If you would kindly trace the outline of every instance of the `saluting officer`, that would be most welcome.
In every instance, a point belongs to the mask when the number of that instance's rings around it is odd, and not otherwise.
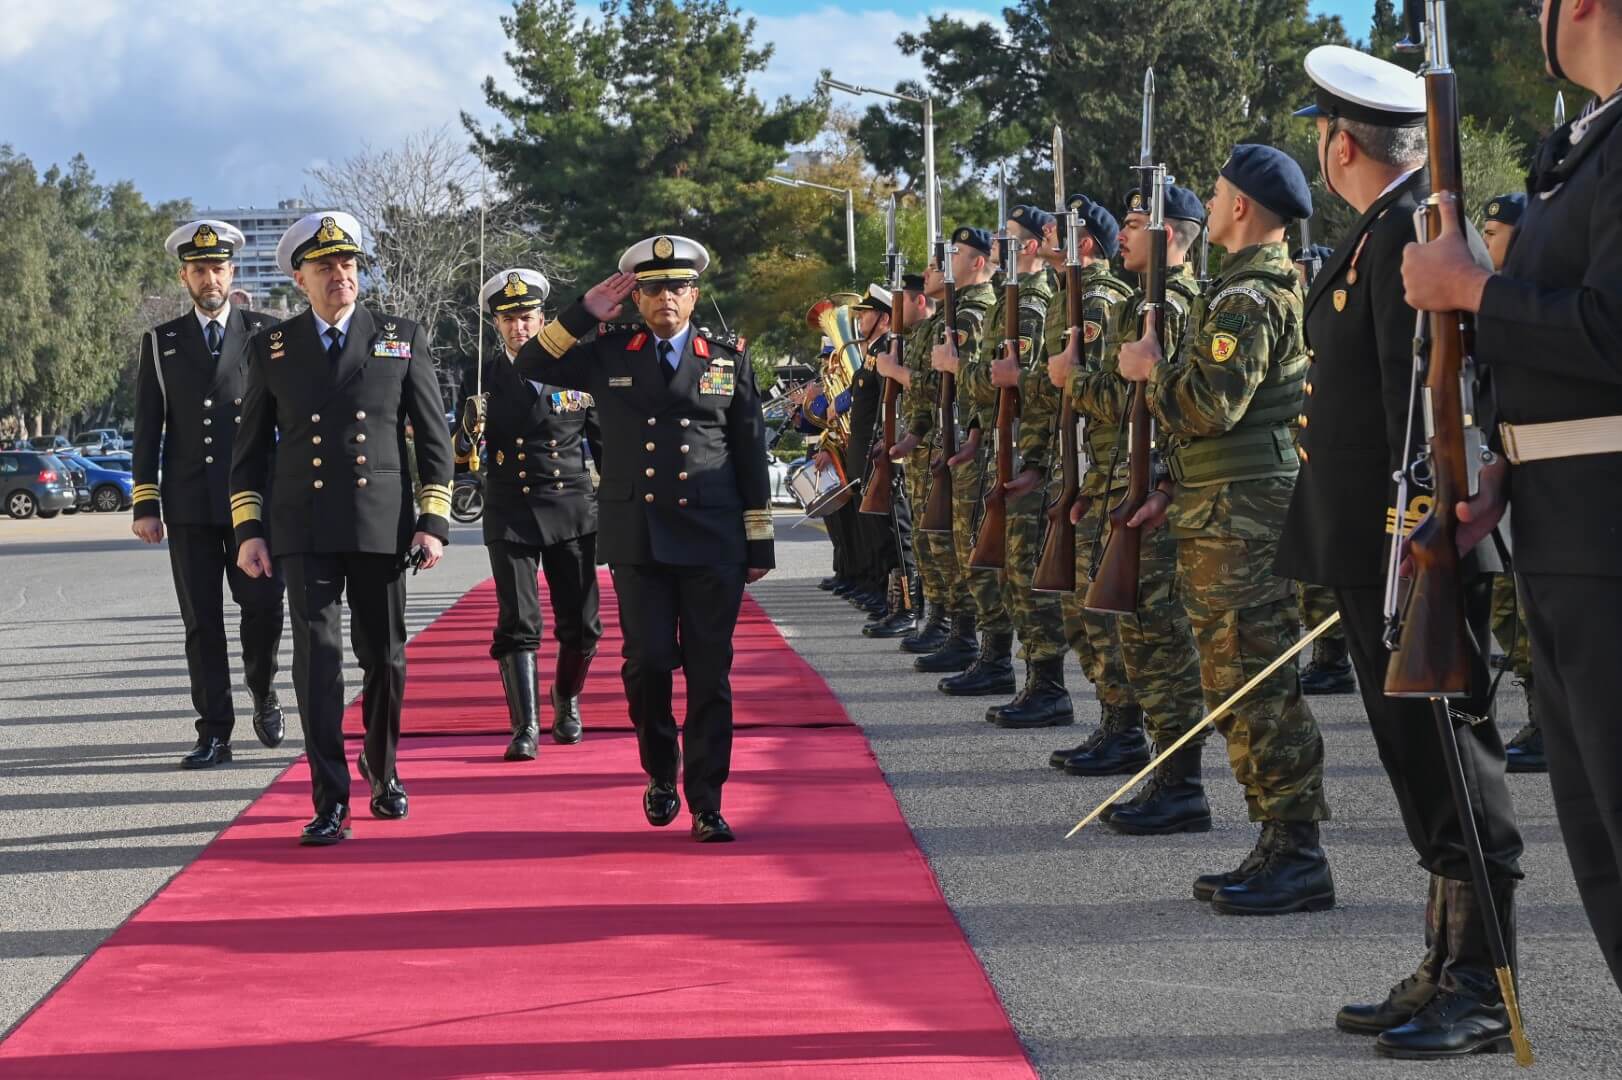
[[[350,780],[341,727],[345,705],[341,605],[347,594],[351,639],[363,676],[362,705],[366,741],[357,766],[371,788],[370,813],[379,818],[405,818],[409,803],[394,766],[405,680],[405,565],[432,568],[448,539],[452,449],[426,332],[414,321],[374,314],[357,304],[361,227],[349,213],[309,214],[288,229],[277,246],[277,264],[309,298],[308,309],[253,338],[251,367],[231,473],[231,503],[240,567],[251,576],[267,576],[278,566],[287,584],[294,639],[294,679],[312,775],[315,816],[302,832],[302,844],[331,845],[348,835]],[[414,506],[407,454],[413,452],[421,482],[419,508]],[[408,422],[415,430],[411,451],[405,437]]]
[[[500,668],[513,731],[505,760],[534,760],[539,733],[536,657],[543,629],[536,573],[545,572],[559,652],[550,697],[553,710],[552,739],[561,744],[579,743],[583,735],[578,699],[602,633],[596,565],[597,509],[585,453],[600,462],[600,434],[592,395],[522,378],[512,364],[518,352],[546,323],[542,309],[550,284],[537,270],[517,268],[494,274],[482,287],[481,300],[501,335],[505,355],[485,366],[483,395],[467,399],[456,443],[457,462],[466,462],[476,451],[481,432],[489,446],[483,531],[499,601],[491,655]]]
[[[285,723],[272,682],[278,669],[277,655],[283,627],[283,589],[277,576],[253,580],[237,569],[227,496],[230,463],[249,366],[248,337],[274,321],[231,305],[227,299],[234,274],[233,260],[244,239],[238,228],[217,220],[199,220],[177,227],[166,240],[166,250],[180,261],[179,275],[193,302],[192,311],[155,327],[143,337],[138,371],[133,471],[133,533],[147,544],[162,543],[167,525],[170,562],[185,631],[185,648],[198,736],[195,748],[180,761],[184,769],[206,768],[232,760],[234,717],[224,620],[222,576],[239,608],[245,680],[253,698],[252,728],[264,746],[274,748],[284,740]]]
[[[733,722],[730,680],[732,641],[745,583],[761,580],[775,564],[762,410],[750,363],[735,338],[693,326],[692,315],[709,254],[701,244],[683,237],[662,234],[635,244],[620,258],[620,272],[600,283],[522,347],[515,364],[521,376],[592,393],[599,411],[605,444],[598,494],[602,552],[613,572],[625,638],[622,676],[648,782],[643,799],[644,816],[655,826],[669,825],[681,811],[677,768],[692,816],[691,835],[700,842],[731,841],[734,834],[721,814],[722,788],[730,769]],[[680,754],[672,710],[673,670],[682,668],[688,688]],[[641,320],[597,327],[634,294]]]
[[[1390,653],[1384,643],[1384,597],[1389,548],[1395,527],[1393,474],[1409,464],[1415,447],[1407,444],[1416,314],[1404,301],[1400,267],[1403,248],[1415,238],[1414,210],[1429,194],[1424,80],[1401,67],[1342,46],[1322,46],[1307,55],[1306,70],[1318,87],[1316,103],[1297,114],[1316,119],[1320,164],[1327,187],[1362,215],[1323,267],[1306,300],[1306,330],[1311,366],[1299,436],[1301,467],[1275,566],[1281,575],[1333,588],[1374,740],[1418,861],[1432,874],[1426,913],[1426,950],[1417,969],[1378,1004],[1345,1006],[1336,1018],[1342,1030],[1377,1036],[1380,1052],[1401,1057],[1443,1057],[1507,1043],[1509,1033],[1455,803],[1443,777],[1447,768],[1428,701],[1383,694]],[[1505,778],[1504,747],[1490,714],[1486,657],[1475,656],[1471,696],[1449,704],[1471,722],[1456,724],[1463,769],[1505,936],[1514,956],[1513,894],[1522,847]],[[1492,572],[1501,566],[1488,538],[1464,557],[1467,613],[1476,642],[1487,642]],[[1431,496],[1422,493],[1401,509],[1410,530],[1427,510]]]

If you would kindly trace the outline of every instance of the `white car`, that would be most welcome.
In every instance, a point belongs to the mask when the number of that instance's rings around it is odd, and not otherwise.
[[[768,456],[768,465],[770,481],[770,503],[775,506],[798,506],[798,503],[788,486],[788,482],[793,470],[791,465]]]

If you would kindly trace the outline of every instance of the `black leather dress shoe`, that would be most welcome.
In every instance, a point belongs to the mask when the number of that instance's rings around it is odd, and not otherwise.
[[[675,820],[681,808],[681,800],[674,783],[650,780],[643,797],[643,807],[646,818],[650,824],[659,827],[667,826]]]
[[[349,806],[341,803],[327,811],[319,813],[302,829],[299,844],[306,846],[328,846],[336,844],[350,835],[349,818]]]
[[[406,791],[396,775],[381,783],[371,777],[364,749],[358,757],[358,766],[361,776],[371,788],[370,811],[375,818],[390,820],[405,819],[409,812],[409,801]]]
[[[1406,1024],[1428,1005],[1437,993],[1437,985],[1434,981],[1411,975],[1392,987],[1385,1000],[1376,1004],[1351,1004],[1341,1007],[1336,1016],[1336,1027],[1342,1031],[1353,1034],[1377,1036],[1391,1029]]]
[[[268,748],[277,748],[285,739],[285,720],[276,692],[272,689],[263,697],[255,700],[252,718],[252,727],[260,742]]]
[[[1485,1002],[1468,993],[1443,991],[1436,994],[1427,1006],[1408,1022],[1379,1034],[1375,1044],[1378,1053],[1386,1057],[1412,1060],[1456,1057],[1479,1053],[1492,1053],[1512,1050],[1507,1010],[1502,1004]]]
[[[701,811],[694,814],[691,829],[691,835],[699,843],[731,842],[736,839],[729,825],[718,811]]]
[[[554,718],[552,726],[552,737],[555,743],[566,745],[578,744],[583,738],[583,726],[578,705],[578,697],[560,698],[558,687],[554,684],[549,693],[554,712]]]
[[[203,769],[230,762],[232,758],[232,750],[229,741],[215,737],[204,737],[199,739],[193,750],[182,758],[181,765],[182,769]]]
[[[826,591],[831,591],[840,583],[840,579],[835,576],[829,576],[820,580],[817,586],[819,590]]]

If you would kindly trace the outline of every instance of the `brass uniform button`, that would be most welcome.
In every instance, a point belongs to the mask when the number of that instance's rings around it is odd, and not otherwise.
[[[322,437],[320,435],[312,436],[312,445],[321,445],[322,441]]]
[[[560,482],[554,484],[554,488],[559,491],[563,490],[564,485]]]
[[[553,452],[548,456],[552,459],[557,459],[561,456],[557,452]]]
[[[363,433],[362,433],[355,436],[355,442],[360,443],[366,442],[367,436]]]
[[[556,439],[549,440],[549,446],[556,447],[558,444]]]
[[[1299,448],[1298,451],[1300,458],[1303,462],[1309,462],[1309,453],[1303,448]]]
[[[361,477],[356,479],[356,486],[359,488],[363,488],[367,486],[369,480],[365,477]]]
[[[561,474],[560,470],[554,469],[551,474],[555,477],[560,476]],[[647,471],[651,474],[652,470],[651,469]]]
[[[213,456],[205,456],[205,463],[210,464],[214,462]]]
[[[212,400],[205,398],[203,402],[203,407],[208,408],[213,406]]]
[[[212,422],[211,418],[203,418],[202,422],[204,426],[210,426]]]
[[[1298,415],[1298,423],[1301,428],[1305,428],[1308,427],[1308,417],[1304,414]]]
[[[526,485],[522,489],[522,493],[528,494],[530,491],[530,487]]]
[[[679,449],[682,454],[687,454],[690,450],[690,446],[687,444],[682,444]]]
[[[362,410],[358,410],[355,414],[355,418],[358,422],[366,419],[366,413]]]
[[[521,461],[526,460],[526,455],[523,451],[517,454],[517,459]]]
[[[689,475],[686,471],[678,473],[678,479],[682,481],[686,481],[689,479]]]
[[[679,498],[678,501],[678,505],[685,508],[688,504],[688,500],[685,498]]]
[[[1304,384],[1304,392],[1309,398],[1314,392],[1313,384],[1309,382]]]
[[[651,442],[645,443],[645,450],[648,452],[653,452],[655,449],[655,444]]]
[[[313,483],[313,487],[316,489],[321,489],[323,486],[323,481],[319,480],[315,480]]]
[[[655,469],[650,467],[645,469],[645,477],[651,478],[655,476]]]
[[[234,417],[234,423],[240,425],[241,421],[241,417],[242,416],[238,415]]]
[[[687,418],[680,419],[680,425],[682,428],[686,428],[690,426],[691,420]]]
[[[522,470],[518,473],[520,479],[527,478],[527,471]]]
[[[318,457],[314,457],[311,464],[315,467],[320,467],[322,464],[322,459]]]
[[[204,441],[203,439],[205,445],[211,445],[213,440],[211,436],[205,436]]]
[[[364,465],[367,461],[366,456],[360,455],[355,459],[357,464]]]
[[[233,402],[234,405],[239,406],[242,404],[243,399],[239,398],[235,398]]]
[[[651,493],[649,493],[644,496],[644,501],[648,503],[652,503],[656,497]]]
[[[319,414],[312,414],[311,419],[311,423],[318,423],[322,420]]]
[[[657,422],[656,417],[649,417],[646,422],[648,426],[655,426]]]
[[[519,446],[523,446],[525,440],[521,437],[517,437],[515,440],[515,445]]]

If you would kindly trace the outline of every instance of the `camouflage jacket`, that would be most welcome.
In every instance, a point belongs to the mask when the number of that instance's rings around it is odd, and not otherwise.
[[[988,282],[964,287],[957,291],[955,332],[961,370],[969,365],[978,354],[987,323],[987,315],[996,298],[992,285]],[[933,396],[928,404],[919,402],[909,409],[909,430],[921,436],[927,435],[934,427],[933,413],[935,402]],[[929,376],[928,382],[938,396],[939,374],[930,367],[930,352],[938,337],[932,338],[921,354],[922,371]],[[959,427],[964,426],[968,418],[964,413],[964,394],[960,387],[958,391]],[[931,320],[930,325],[938,330],[944,318],[944,314]],[[914,368],[914,387],[918,385],[919,370]]]
[[[939,376],[930,366],[930,352],[939,336],[941,309],[937,307],[936,312],[909,330],[903,350],[902,364],[911,374],[911,385],[904,391],[899,415],[905,430],[925,439],[933,431],[938,394]]]

